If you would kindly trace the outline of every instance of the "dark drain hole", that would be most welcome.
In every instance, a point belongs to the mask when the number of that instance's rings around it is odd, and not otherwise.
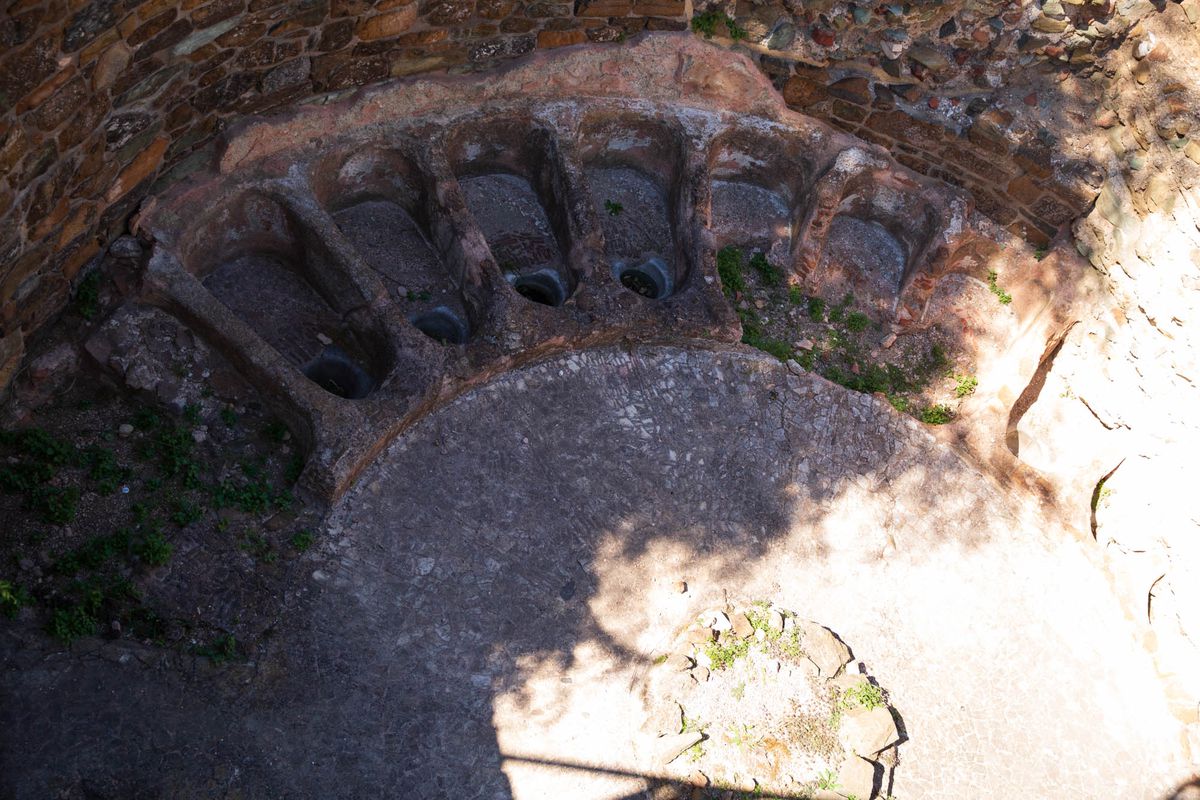
[[[341,350],[335,347],[328,347],[315,359],[303,368],[303,372],[308,378],[328,392],[347,399],[361,399],[370,394],[374,387],[374,383],[370,376]]]
[[[467,341],[469,333],[466,323],[456,314],[448,308],[440,307],[416,316],[411,319],[412,324],[430,338],[443,344],[463,344]]]
[[[540,303],[545,306],[560,306],[566,301],[567,297],[557,273],[545,270],[515,277],[512,282],[513,288],[517,290],[517,294],[534,303]]]
[[[619,268],[618,279],[624,287],[641,296],[651,299],[662,299],[670,294],[670,279],[665,266],[657,259],[651,259],[644,263],[636,266]]]

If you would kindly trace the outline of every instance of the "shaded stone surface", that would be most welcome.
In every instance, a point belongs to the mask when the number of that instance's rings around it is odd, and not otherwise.
[[[19,799],[86,785],[124,796],[205,797],[221,791],[257,796],[616,797],[644,789],[645,781],[602,770],[651,771],[628,744],[647,714],[629,688],[650,667],[656,648],[727,591],[779,597],[839,630],[887,686],[907,739],[893,794],[910,797],[1093,795],[1154,799],[1181,779],[1180,741],[1151,666],[1087,550],[1052,527],[1030,523],[1020,494],[1005,495],[917,424],[880,403],[746,352],[656,349],[583,351],[519,370],[458,398],[395,442],[331,514],[300,603],[253,662],[217,669],[90,641],[65,654],[27,643],[21,625],[7,626],[0,641],[0,728],[23,745],[0,749],[0,790]],[[690,588],[684,596],[673,588],[682,575]]]

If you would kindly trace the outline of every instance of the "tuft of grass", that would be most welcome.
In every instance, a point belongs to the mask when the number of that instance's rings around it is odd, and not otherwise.
[[[93,320],[99,311],[99,292],[101,275],[98,269],[94,269],[82,278],[77,286],[73,303],[74,311],[85,320]]]
[[[16,617],[21,608],[30,604],[31,598],[23,587],[5,580],[0,580],[0,613],[11,619]]]
[[[748,38],[748,34],[746,30],[737,24],[735,20],[723,12],[715,10],[710,10],[700,14],[694,15],[691,22],[692,31],[703,35],[705,39],[711,39],[716,33],[718,23],[724,23],[732,40],[737,41]]]
[[[744,292],[746,288],[744,277],[742,273],[742,253],[740,249],[730,244],[718,251],[716,259],[718,272],[725,294],[731,297]]]
[[[883,706],[885,701],[882,689],[868,681],[864,680],[860,685],[846,689],[843,693],[838,704],[840,708],[848,710],[859,707],[870,710]]]
[[[617,217],[624,211],[623,204],[607,198],[604,202],[605,211],[611,216]]]
[[[810,319],[815,322],[823,322],[825,319],[826,307],[826,303],[823,298],[817,297],[813,297],[808,300],[807,309]]]
[[[788,299],[790,304],[795,305],[801,305],[804,301],[804,297],[800,287],[795,285],[788,287]]]
[[[293,548],[299,552],[303,552],[309,549],[315,541],[315,537],[311,530],[307,529],[303,529],[294,533],[290,539],[290,543]]]
[[[922,410],[919,417],[922,422],[935,425],[946,424],[953,420],[954,416],[954,411],[944,404],[938,404],[928,407]]]
[[[225,406],[219,411],[219,416],[222,421],[227,427],[232,428],[237,425],[239,419],[237,414],[231,406]]]
[[[749,266],[755,270],[759,275],[761,280],[765,286],[772,287],[781,285],[783,281],[783,276],[781,272],[773,266],[761,252],[757,252],[752,255],[749,262]]]
[[[860,332],[864,331],[870,326],[871,322],[870,318],[864,313],[855,311],[849,314],[846,319],[846,325],[849,330],[855,332]]]
[[[159,530],[152,530],[143,537],[134,547],[135,554],[146,564],[153,567],[163,566],[168,563],[173,553],[173,546]]]
[[[998,274],[995,270],[989,270],[988,275],[988,285],[989,289],[997,298],[1002,305],[1007,305],[1012,303],[1012,295],[997,284]]]
[[[968,375],[960,375],[954,376],[955,384],[955,395],[959,398],[963,398],[974,393],[978,385],[978,380],[974,376]]]
[[[708,642],[703,649],[711,661],[713,670],[725,669],[730,666],[739,658],[746,656],[749,651],[750,643],[748,639],[742,640],[737,639],[728,642],[720,641]]]
[[[197,655],[208,658],[214,664],[220,664],[239,658],[239,652],[236,639],[233,634],[225,633],[212,639],[208,644],[195,648],[193,652]]]

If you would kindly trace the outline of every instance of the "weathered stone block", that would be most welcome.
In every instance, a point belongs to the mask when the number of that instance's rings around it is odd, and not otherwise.
[[[537,46],[541,48],[552,48],[580,44],[588,40],[586,34],[583,30],[556,31],[544,30],[537,35]]]
[[[398,9],[371,17],[359,24],[356,32],[361,40],[368,41],[396,36],[408,30],[416,20],[418,7],[415,2]]]

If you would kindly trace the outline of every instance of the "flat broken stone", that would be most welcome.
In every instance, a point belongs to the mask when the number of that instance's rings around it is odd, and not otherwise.
[[[888,708],[881,706],[870,710],[858,709],[847,712],[842,718],[839,730],[839,740],[845,750],[864,756],[870,756],[899,741],[899,734],[894,721]]]
[[[663,701],[654,705],[643,725],[642,730],[655,736],[674,735],[681,733],[683,728],[683,712],[681,706],[673,701]]]
[[[754,634],[754,628],[746,614],[738,612],[731,616],[731,630],[734,635],[739,638],[748,638]]]
[[[851,659],[849,648],[834,636],[831,631],[813,622],[800,622],[802,646],[809,659],[817,666],[822,677],[831,678]]]
[[[662,765],[669,764],[685,751],[702,740],[703,734],[698,731],[687,732],[658,737],[652,745],[654,755],[653,759],[655,763]]]
[[[848,797],[867,798],[873,797],[875,773],[875,767],[873,763],[853,755],[846,758],[838,773],[839,791]]]

